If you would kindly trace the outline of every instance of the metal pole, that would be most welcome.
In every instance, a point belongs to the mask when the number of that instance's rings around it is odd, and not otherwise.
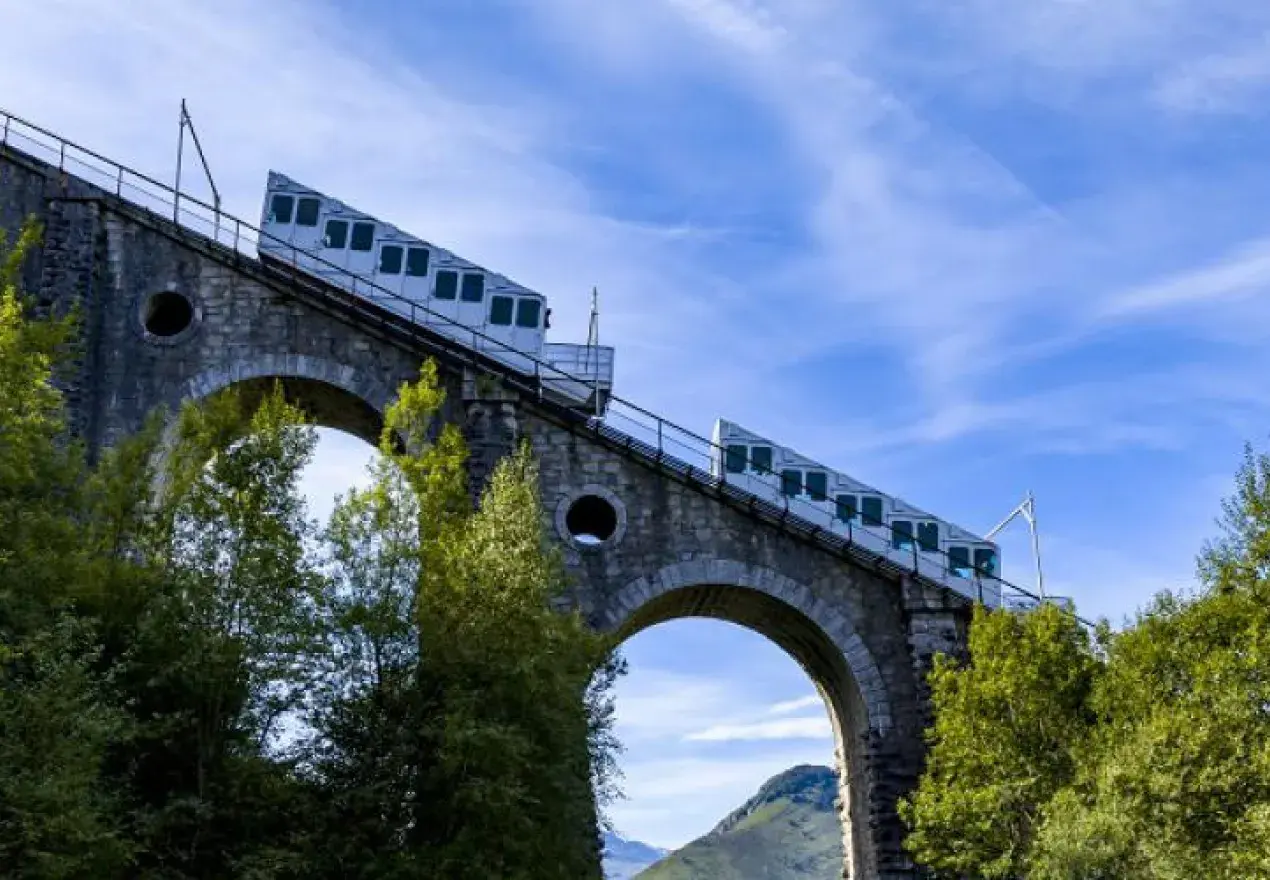
[[[179,222],[179,205],[183,156],[183,140],[186,117],[186,102],[182,98],[180,111],[178,145],[174,194],[174,209],[173,218],[174,222]]]
[[[1036,519],[1033,493],[1029,490],[1028,494],[1029,522],[1031,529],[1032,545],[1036,567],[1038,593],[1044,603],[1045,595],[1040,551],[1039,532]]]

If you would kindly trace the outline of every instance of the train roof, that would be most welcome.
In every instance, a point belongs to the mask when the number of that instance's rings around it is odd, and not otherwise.
[[[773,441],[738,424],[724,419],[717,419],[714,428],[715,442],[723,445],[730,441],[769,446],[780,449],[792,467],[822,470],[834,475],[840,482],[847,484],[852,492],[879,495],[890,499],[898,513],[916,518],[937,520],[959,533],[958,540],[983,543],[993,543],[975,533],[944,518],[934,515],[903,500],[802,454],[783,444]]]
[[[371,222],[388,231],[389,238],[426,247],[432,251],[439,268],[456,268],[461,270],[478,271],[484,274],[505,292],[535,296],[546,300],[546,295],[517,283],[501,273],[489,269],[464,258],[448,249],[421,238],[396,226],[309,186],[283,173],[270,168],[267,180],[267,192],[278,191],[316,197],[333,206],[343,213]]]

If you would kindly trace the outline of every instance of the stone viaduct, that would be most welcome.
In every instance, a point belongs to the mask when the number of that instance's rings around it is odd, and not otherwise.
[[[108,178],[74,171],[59,140],[45,132],[39,149],[14,137],[5,119],[5,145],[0,147],[0,228],[13,231],[30,214],[44,223],[43,246],[26,267],[27,287],[45,307],[79,306],[84,331],[67,391],[75,430],[96,451],[137,429],[150,409],[208,395],[232,385],[259,385],[278,378],[318,423],[376,441],[383,409],[401,382],[416,378],[422,358],[435,357],[448,390],[446,418],[462,425],[473,450],[474,485],[519,436],[529,438],[540,460],[544,524],[561,543],[576,583],[575,599],[594,626],[628,635],[678,617],[712,617],[745,626],[776,642],[806,670],[824,698],[836,738],[846,859],[843,877],[895,880],[923,875],[904,853],[896,800],[914,784],[924,760],[922,732],[930,712],[924,676],[936,652],[963,653],[970,608],[966,600],[854,547],[834,547],[719,490],[701,473],[686,470],[535,395],[528,385],[464,348],[368,304],[281,277],[263,266],[249,250],[224,245],[139,205]],[[598,545],[577,540],[575,519],[593,508],[617,514]],[[481,373],[498,381],[472,381]]]

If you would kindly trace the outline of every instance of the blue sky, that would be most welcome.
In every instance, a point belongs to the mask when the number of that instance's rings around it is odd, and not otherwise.
[[[1261,445],[1270,424],[1270,302],[1262,295],[1270,275],[1270,179],[1264,164],[1270,79],[1270,6],[1239,0],[687,0],[436,0],[429,2],[6,0],[0,4],[0,105],[157,176],[171,176],[179,98],[188,98],[229,211],[256,218],[266,169],[275,167],[549,294],[560,339],[584,337],[589,288],[601,289],[604,341],[617,346],[619,393],[703,433],[723,415],[970,528],[988,529],[1030,489],[1036,491],[1050,589],[1075,597],[1085,612],[1120,619],[1163,586],[1185,586],[1247,439]],[[633,670],[620,693],[630,801],[614,812],[624,833],[672,846],[705,830],[768,775],[796,760],[828,760],[830,747],[818,706],[788,707],[812,692],[801,672],[762,639],[719,624],[681,622],[654,629],[627,644]],[[326,495],[359,469],[356,448],[332,441],[314,471],[313,492]],[[1030,579],[1023,531],[1003,540],[1007,577]]]

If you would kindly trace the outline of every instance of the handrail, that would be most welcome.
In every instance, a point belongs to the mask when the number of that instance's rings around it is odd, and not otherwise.
[[[783,528],[797,530],[817,543],[881,560],[885,566],[907,572],[965,596],[963,592],[922,572],[915,550],[912,566],[902,565],[890,555],[860,544],[853,536],[861,532],[889,542],[891,530],[875,531],[862,524],[848,523],[848,536],[817,526],[811,519],[824,517],[824,512],[809,502],[783,496],[780,505],[728,482],[722,466],[718,477],[710,471],[715,462],[723,462],[724,449],[707,438],[610,392],[603,421],[593,415],[585,420],[598,436],[618,441],[628,454],[637,454],[656,468],[678,470],[683,479],[724,494],[739,493],[749,497],[748,508],[753,512],[771,510]],[[58,170],[66,174],[68,162],[104,177],[113,187],[114,194],[169,223],[168,208],[177,224],[256,261],[259,251],[252,252],[250,238],[275,242],[290,250],[290,269],[310,275],[299,263],[301,249],[255,226],[168,185],[0,108],[0,145],[13,147],[11,140],[16,137],[43,150],[56,152]],[[505,351],[532,364],[532,375],[507,364],[502,367],[532,378],[540,399],[545,375],[589,385],[590,381],[421,305],[358,274],[306,251],[303,258],[350,279],[353,296],[375,295],[408,306],[411,323],[423,327],[434,324],[459,328],[458,341],[469,338],[475,350],[477,338],[493,344],[492,351]],[[1004,605],[1007,591],[1041,604],[1047,600],[997,575],[985,576],[1000,586]],[[629,422],[636,432],[655,436],[656,444],[639,440],[635,434],[612,425],[617,418]],[[152,200],[159,199],[163,213],[147,206],[144,199],[125,196],[125,189]],[[945,549],[923,550],[928,556],[943,557],[942,570],[950,570]],[[72,150],[107,166],[102,169],[67,152]],[[18,127],[53,141],[52,145],[19,131]],[[704,459],[705,469],[691,464],[686,458]],[[1066,611],[1087,627],[1093,624],[1073,612]],[[210,219],[187,208],[192,205],[211,215]],[[195,221],[211,228],[211,235],[195,226]],[[978,596],[982,599],[982,582],[977,574]],[[221,241],[222,232],[228,236],[232,228],[232,241]],[[289,261],[270,255],[284,266]],[[420,312],[429,323],[419,323]],[[679,446],[679,453],[666,447]]]

